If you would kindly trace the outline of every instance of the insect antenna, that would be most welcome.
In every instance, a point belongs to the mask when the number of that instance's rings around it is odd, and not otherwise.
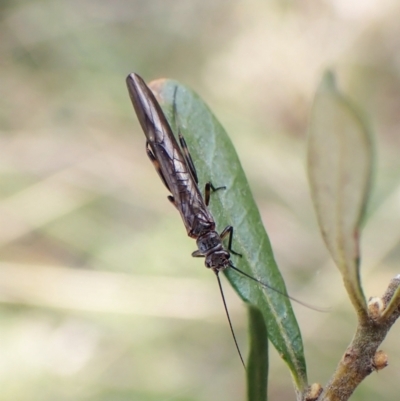
[[[217,279],[224,307],[228,321],[229,325],[235,345],[239,356],[243,366],[246,369],[244,361],[237,341],[236,336],[234,332],[233,327],[228,310],[223,290],[221,282],[219,275],[219,273],[216,269],[214,272],[215,272]]]
[[[301,305],[316,311],[325,312],[331,311],[330,310],[330,308],[319,308],[299,300],[275,288],[270,285],[259,280],[245,272],[236,267],[232,264],[229,264],[230,269],[231,268],[242,275],[256,282],[262,286],[271,290],[281,295],[286,297],[295,302]]]

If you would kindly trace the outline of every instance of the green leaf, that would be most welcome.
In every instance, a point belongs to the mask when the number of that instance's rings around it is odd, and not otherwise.
[[[247,377],[247,397],[248,401],[265,401],[267,397],[268,359],[268,352],[267,329],[261,312],[257,308],[249,307],[248,309],[249,325],[249,341],[250,347],[246,371]]]
[[[173,81],[157,81],[151,86],[167,115],[172,116],[172,106],[175,87],[177,86],[176,103],[180,129],[186,140],[199,176],[200,187],[210,180],[214,186],[226,186],[226,190],[211,194],[210,209],[216,221],[219,233],[228,225],[234,226],[233,249],[244,256],[240,258],[232,255],[232,259],[235,265],[245,272],[275,288],[279,292],[267,289],[229,268],[224,272],[236,291],[244,301],[257,307],[261,312],[268,330],[268,337],[289,367],[295,383],[296,390],[301,391],[307,384],[306,369],[301,336],[289,299],[278,292],[285,293],[286,289],[281,275],[276,264],[267,234],[262,223],[261,218],[235,150],[229,138],[222,127],[205,104],[195,93]]]
[[[325,243],[341,273],[349,296],[360,318],[364,319],[366,315],[366,303],[359,277],[359,239],[360,223],[365,209],[370,183],[372,167],[372,149],[371,138],[368,127],[354,107],[346,97],[339,93],[335,85],[333,73],[327,72],[324,77],[316,94],[311,117],[308,144],[308,170],[312,196],[319,224]]]

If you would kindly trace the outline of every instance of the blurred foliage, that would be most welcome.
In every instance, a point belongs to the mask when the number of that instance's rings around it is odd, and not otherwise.
[[[373,166],[373,150],[371,130],[362,118],[355,105],[351,104],[343,93],[336,87],[334,75],[328,70],[324,75],[315,97],[309,124],[307,159],[309,181],[312,199],[314,204],[322,236],[333,260],[341,273],[346,290],[358,316],[361,326],[368,320],[368,310],[360,279],[360,227],[369,196]]]
[[[305,138],[311,102],[324,67],[334,65],[342,89],[364,110],[376,133],[378,166],[362,239],[362,275],[366,296],[382,294],[390,278],[398,272],[400,253],[400,157],[400,72],[398,53],[400,46],[399,4],[395,0],[347,2],[343,0],[310,1],[174,1],[32,1],[3,1],[0,6],[0,219],[0,320],[0,378],[2,400],[175,400],[244,399],[244,372],[235,352],[214,277],[190,253],[196,245],[187,237],[179,216],[165,198],[167,194],[145,154],[143,135],[136,120],[125,88],[125,75],[135,70],[147,80],[168,76],[189,85],[207,101],[232,138],[250,182],[290,293],[305,301],[332,308],[332,313],[321,314],[296,306],[305,345],[309,380],[325,383],[354,333],[355,319],[339,276],[320,238],[309,195],[305,169]],[[368,378],[353,395],[353,399],[395,400],[399,391],[398,371],[400,356],[396,346],[399,328],[395,326],[382,347],[389,354],[389,368]],[[294,398],[288,371],[271,348],[270,399]],[[244,307],[226,284],[228,302],[237,335],[246,353]]]

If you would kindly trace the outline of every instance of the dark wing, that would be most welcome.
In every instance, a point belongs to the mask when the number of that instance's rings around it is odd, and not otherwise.
[[[134,108],[147,139],[148,153],[160,176],[172,195],[174,204],[180,212],[189,236],[201,232],[203,227],[210,228],[214,221],[205,204],[186,159],[174,136],[169,124],[163,112],[154,95],[139,75],[132,73],[126,78],[128,89]]]

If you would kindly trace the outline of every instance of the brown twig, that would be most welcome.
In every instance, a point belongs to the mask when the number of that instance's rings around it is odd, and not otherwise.
[[[382,369],[387,365],[387,355],[382,351],[378,351],[378,348],[385,338],[391,327],[400,315],[400,298],[398,290],[400,286],[400,275],[392,279],[384,295],[380,298],[371,300],[368,307],[369,314],[368,319],[359,323],[354,337],[338,365],[336,370],[319,397],[317,401],[346,401],[361,382],[370,374],[374,371]],[[391,314],[384,313],[387,306],[391,307]]]

